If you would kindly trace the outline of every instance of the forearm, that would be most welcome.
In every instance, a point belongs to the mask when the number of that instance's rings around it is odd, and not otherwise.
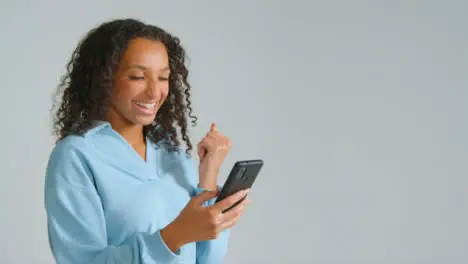
[[[228,229],[221,232],[216,239],[204,241],[197,242],[196,246],[197,256],[197,264],[220,264],[224,263],[224,259],[227,253],[228,246],[228,242],[230,235],[230,230]]]
[[[61,238],[55,233],[51,233],[51,240],[52,250],[57,264],[74,263],[105,264],[136,264],[141,263],[141,259],[151,259],[156,260],[156,263],[168,263],[179,258],[179,254],[173,252],[168,249],[159,231],[152,234],[136,234],[128,239],[123,243],[117,246],[109,245],[102,245],[93,244],[91,240],[87,245],[80,244],[78,240],[73,242],[73,237]]]
[[[162,238],[159,230],[152,234],[144,233],[137,233],[127,239],[119,245],[109,245],[105,231],[104,216],[102,211],[100,211],[99,196],[94,192],[74,188],[74,187],[65,185],[60,188],[48,188],[46,191],[46,208],[48,216],[48,231],[51,248],[57,264],[74,263],[105,264],[136,264],[141,263],[141,259],[149,258],[156,261],[156,263],[167,263],[176,259],[180,256],[170,251],[165,244]],[[65,205],[76,204],[81,206],[79,211]]]
[[[199,182],[198,186],[203,189],[205,190],[212,191],[216,191],[217,189],[217,177],[219,173],[219,169],[215,169],[211,167],[205,166],[201,164],[200,163],[199,170]]]
[[[184,232],[181,232],[181,231],[180,227],[179,229],[176,222],[169,223],[166,227],[161,230],[161,236],[163,240],[169,249],[173,252],[178,252],[178,250],[186,244],[188,243],[184,237]]]
[[[199,187],[199,188],[203,189],[207,191],[217,191],[217,186],[216,182],[200,182]]]

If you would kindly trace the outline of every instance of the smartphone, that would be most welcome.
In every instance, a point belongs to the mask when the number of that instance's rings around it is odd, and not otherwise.
[[[258,159],[256,160],[249,160],[237,161],[234,165],[216,200],[216,203],[237,192],[246,189],[251,188],[253,185],[255,180],[259,174],[262,167],[264,163],[263,160]],[[229,208],[224,210],[223,213],[227,212],[245,199],[244,197]]]

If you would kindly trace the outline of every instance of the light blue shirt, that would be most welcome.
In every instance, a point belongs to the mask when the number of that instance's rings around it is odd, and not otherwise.
[[[51,153],[46,173],[45,190],[45,204],[48,222],[49,243],[54,256],[58,264],[116,264],[148,263],[221,264],[227,251],[229,230],[222,231],[217,239],[187,244],[174,253],[169,249],[160,236],[160,230],[175,219],[191,198],[203,191],[198,186],[198,171],[190,158],[183,151],[171,152],[147,140],[146,162],[137,153],[108,123],[102,122],[81,136],[68,136],[57,144]],[[205,204],[210,205],[214,203],[214,199]]]

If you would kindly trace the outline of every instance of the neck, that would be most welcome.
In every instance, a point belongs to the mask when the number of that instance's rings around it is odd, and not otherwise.
[[[113,110],[110,110],[108,114],[108,120],[114,130],[118,133],[133,147],[137,147],[145,144],[145,139],[143,133],[143,125],[133,124],[123,118]]]

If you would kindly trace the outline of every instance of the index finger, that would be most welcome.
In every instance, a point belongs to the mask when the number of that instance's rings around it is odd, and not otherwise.
[[[237,202],[245,197],[249,191],[249,189],[245,189],[237,192],[227,197],[221,201],[212,206],[218,211],[222,212],[227,209],[228,209],[232,206]]]

